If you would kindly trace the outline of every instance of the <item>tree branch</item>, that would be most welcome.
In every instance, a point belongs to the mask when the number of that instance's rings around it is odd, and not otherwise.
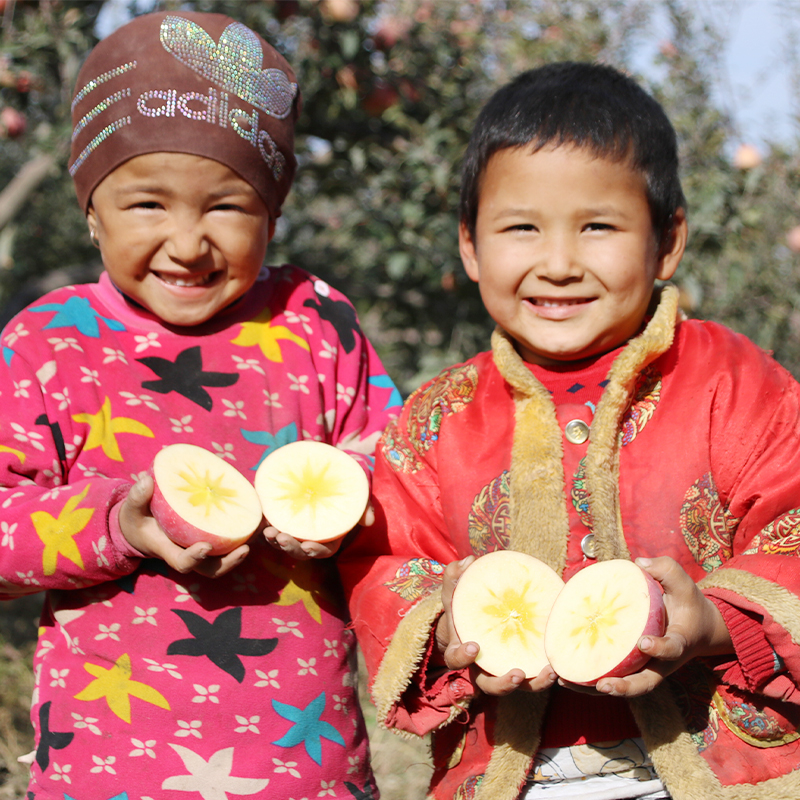
[[[29,197],[49,173],[55,162],[55,155],[44,153],[35,156],[23,165],[21,169],[0,193],[0,231],[4,228],[16,215]]]

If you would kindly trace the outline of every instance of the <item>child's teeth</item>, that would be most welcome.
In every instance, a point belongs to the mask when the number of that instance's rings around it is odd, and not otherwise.
[[[206,275],[191,279],[171,278],[167,277],[163,278],[166,282],[179,287],[187,287],[203,285],[209,281],[211,277],[210,275]]]

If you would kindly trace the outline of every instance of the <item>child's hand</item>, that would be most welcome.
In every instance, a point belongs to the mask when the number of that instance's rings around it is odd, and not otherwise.
[[[154,487],[152,477],[146,475],[132,487],[120,510],[119,521],[122,533],[129,544],[145,556],[159,558],[167,562],[172,568],[181,573],[196,571],[209,577],[218,577],[238,566],[247,556],[249,549],[247,545],[242,545],[226,555],[217,557],[208,557],[211,544],[200,542],[185,549],[170,540],[152,516],[149,506]]]
[[[282,532],[268,524],[264,531],[267,541],[274,547],[281,550],[296,559],[300,560],[326,558],[333,556],[340,548],[345,537],[341,537],[332,541],[324,543],[297,539],[288,534]],[[369,504],[358,524],[362,526],[371,526],[375,520],[373,507]]]
[[[472,683],[485,693],[492,695],[506,695],[519,688],[539,692],[552,686],[556,679],[555,673],[549,665],[543,668],[539,675],[527,680],[524,671],[520,669],[513,669],[502,676],[492,676],[473,663],[479,652],[479,644],[474,642],[462,643],[455,630],[452,619],[452,596],[459,578],[470,564],[476,559],[473,555],[460,561],[451,563],[445,568],[442,592],[444,611],[437,624],[436,635],[437,644],[446,664],[449,669],[461,669],[469,667]]]
[[[608,695],[632,697],[645,694],[653,690],[670,674],[692,658],[733,653],[733,647],[728,630],[716,605],[703,594],[694,581],[674,559],[666,557],[649,559],[641,558],[635,562],[662,584],[667,615],[667,627],[663,637],[645,636],[639,641],[639,648],[652,657],[641,671],[622,678],[607,678],[597,682],[597,691]],[[582,688],[568,685],[577,690]]]

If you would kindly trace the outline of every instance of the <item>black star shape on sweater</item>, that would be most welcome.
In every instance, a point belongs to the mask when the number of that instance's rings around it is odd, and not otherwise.
[[[307,299],[303,305],[316,310],[321,318],[331,323],[335,329],[345,352],[349,353],[355,348],[355,333],[359,331],[359,327],[354,308],[347,302],[340,300],[336,300],[317,294],[317,303],[312,299]]]
[[[356,800],[374,800],[375,796],[373,792],[373,787],[368,784],[367,783],[362,791],[354,784],[348,781],[344,781],[344,785]]]
[[[51,432],[58,457],[62,464],[66,462],[66,450],[63,436],[59,422],[50,422],[45,413],[41,414],[35,419],[35,424],[49,427]]]
[[[227,387],[237,382],[239,377],[237,373],[203,372],[201,350],[198,345],[182,351],[173,362],[156,356],[146,357],[137,360],[157,374],[160,379],[142,382],[142,387],[159,393],[166,394],[175,391],[208,411],[212,409],[213,402],[211,396],[203,387]]]
[[[241,638],[241,606],[222,611],[213,622],[209,622],[193,612],[177,609],[172,609],[183,621],[194,638],[177,640],[168,646],[167,655],[206,656],[217,666],[241,683],[245,676],[245,669],[239,655],[250,656],[264,656],[275,650],[279,638],[263,639]]]
[[[36,752],[36,761],[43,773],[49,767],[49,750],[52,749],[60,750],[68,746],[71,742],[74,736],[74,732],[54,732],[50,731],[49,724],[50,712],[52,701],[48,701],[41,706],[39,712],[39,718],[40,738]]]

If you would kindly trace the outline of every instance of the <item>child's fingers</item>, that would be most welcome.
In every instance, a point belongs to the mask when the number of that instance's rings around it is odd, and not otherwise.
[[[595,690],[601,694],[619,697],[637,697],[653,691],[665,678],[658,670],[646,668],[638,672],[621,678],[607,678],[599,680]],[[576,688],[570,684],[570,688]]]
[[[520,669],[513,669],[502,676],[492,676],[475,668],[475,673],[472,677],[475,684],[482,691],[487,694],[498,696],[507,695],[525,685],[525,673]]]
[[[475,556],[469,556],[459,561],[450,562],[445,569],[443,577],[442,596],[442,601],[446,612],[449,617],[452,604],[452,599],[455,588],[459,578],[470,564],[475,560]]]
[[[318,542],[306,541],[300,543],[301,550],[309,558],[328,558],[336,554],[341,546],[343,539],[337,539],[332,541],[323,543]]]
[[[695,592],[695,583],[678,562],[670,557],[663,556],[654,558],[639,558],[634,562],[646,571],[661,584],[666,595],[690,596]]]
[[[478,644],[474,642],[467,642],[463,643],[455,637],[451,639],[443,654],[444,660],[449,669],[454,670],[459,670],[471,666],[474,662],[479,650]]]
[[[369,503],[362,516],[359,522],[359,525],[366,527],[372,526],[375,521],[375,516],[374,509],[371,503]]]
[[[245,559],[249,553],[249,549],[248,545],[244,544],[227,554],[217,557],[211,557],[203,558],[195,563],[191,569],[208,577],[214,578],[219,577],[229,572],[239,566]]]
[[[638,644],[640,650],[653,658],[664,661],[676,661],[682,658],[689,646],[687,636],[680,624],[672,624],[662,637],[648,636],[642,637]]]
[[[271,545],[284,552],[291,557],[300,560],[327,558],[332,556],[341,548],[342,540],[338,539],[325,543],[309,541],[302,541],[278,530],[272,526],[267,526],[264,530],[264,536]]]
[[[556,683],[557,677],[551,666],[547,664],[536,677],[527,680],[522,686],[523,689],[528,689],[535,692],[539,692],[549,688]]]

